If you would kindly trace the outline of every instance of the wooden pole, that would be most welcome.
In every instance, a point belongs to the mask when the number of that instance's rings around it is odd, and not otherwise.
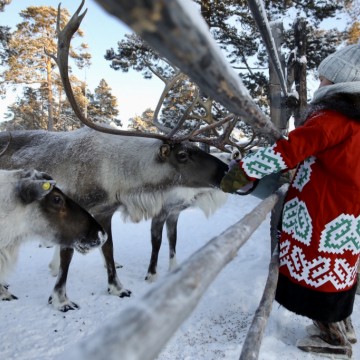
[[[261,301],[256,311],[251,325],[249,329],[243,345],[240,360],[257,360],[259,353],[263,335],[272,308],[272,304],[275,298],[275,293],[278,279],[279,267],[279,260],[277,228],[281,216],[283,204],[288,188],[288,184],[281,187],[277,192],[279,196],[278,202],[277,202],[272,210],[271,219],[271,227],[270,231],[271,237],[271,259],[269,267],[269,273]]]
[[[279,254],[277,248],[272,256],[269,267],[269,273],[264,291],[259,306],[256,311],[251,325],[249,329],[243,345],[242,351],[240,356],[240,360],[257,360],[259,353],[263,335],[271,311],[278,279],[279,267]]]

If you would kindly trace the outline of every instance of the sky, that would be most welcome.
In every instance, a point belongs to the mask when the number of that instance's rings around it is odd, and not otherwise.
[[[141,74],[134,71],[124,73],[110,69],[110,62],[104,59],[105,51],[111,48],[117,49],[117,42],[123,38],[124,34],[133,32],[127,26],[107,13],[92,0],[86,0],[83,9],[88,9],[87,13],[81,25],[81,28],[85,34],[83,41],[89,45],[89,51],[92,56],[90,68],[80,71],[74,68],[74,73],[82,80],[86,79],[90,90],[94,90],[98,86],[101,79],[105,79],[108,84],[112,89],[112,94],[118,98],[119,119],[126,121],[129,118],[135,115],[141,115],[146,108],[155,108],[163,88],[163,84],[160,80],[156,79],[150,81],[142,78]],[[18,13],[29,6],[41,6],[43,5],[57,7],[61,1],[61,8],[66,8],[72,14],[75,12],[81,1],[67,0],[13,0],[0,15],[0,25],[9,26],[15,31],[16,25],[22,20]],[[15,94],[9,91],[9,100],[0,99],[0,122],[7,105],[15,100]]]
[[[52,248],[40,248],[36,239],[24,245],[20,250],[19,259],[14,270],[6,280],[10,284],[9,291],[17,296],[18,300],[0,302],[0,349],[1,359],[14,360],[65,360],[81,342],[96,337],[103,328],[116,321],[121,323],[122,315],[137,304],[141,305],[144,295],[172,274],[167,273],[168,263],[168,246],[165,233],[159,256],[157,281],[150,284],[144,281],[151,252],[150,235],[150,221],[144,221],[137,224],[121,222],[119,214],[114,214],[113,229],[115,260],[124,266],[117,273],[125,288],[132,291],[131,298],[119,298],[108,294],[106,271],[99,251],[95,250],[84,256],[75,252],[68,275],[67,296],[79,305],[80,309],[62,313],[46,303],[56,279],[51,276],[48,266],[53,252]],[[214,280],[193,312],[171,338],[156,360],[238,360],[248,330],[260,301],[267,277],[270,258],[269,216],[240,249],[238,253]],[[211,239],[242,218],[259,204],[260,200],[251,195],[245,196],[229,195],[226,203],[207,219],[199,209],[187,209],[180,214],[178,229],[177,259],[179,266]],[[306,336],[306,327],[312,323],[309,319],[291,313],[275,302],[272,307],[260,350],[259,360],[325,360],[325,356],[317,356],[298,350],[295,341]],[[356,295],[352,319],[358,336],[360,332],[360,295]],[[360,359],[360,343],[353,345],[353,359]],[[127,360],[119,354],[118,359]]]

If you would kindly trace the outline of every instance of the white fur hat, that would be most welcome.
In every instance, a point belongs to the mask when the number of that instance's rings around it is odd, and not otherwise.
[[[356,45],[351,45],[339,50],[325,58],[320,64],[318,68],[318,73],[319,77],[322,76],[336,84],[340,83],[356,81],[360,81],[360,44],[354,44]]]

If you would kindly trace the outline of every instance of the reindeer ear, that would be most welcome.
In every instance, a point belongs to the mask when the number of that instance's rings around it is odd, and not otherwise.
[[[55,180],[50,180],[44,179],[40,180],[28,178],[24,178],[20,180],[17,187],[18,194],[22,201],[26,204],[28,204],[34,201],[39,200],[44,197],[49,193],[50,193],[55,185]]]
[[[38,171],[33,169],[29,170],[22,170],[21,178],[25,178],[35,180],[53,180],[51,176],[43,172]]]
[[[166,160],[170,155],[170,153],[171,149],[169,144],[162,144],[160,148],[158,154],[161,160]]]

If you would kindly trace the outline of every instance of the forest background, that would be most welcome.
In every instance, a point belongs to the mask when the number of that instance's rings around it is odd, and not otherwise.
[[[197,95],[197,102],[188,116],[187,126],[192,127],[198,121],[209,123],[220,120],[228,114],[227,110],[201,92],[197,93],[196,85],[134,35],[128,27],[107,14],[93,0],[88,0],[85,5],[88,11],[81,27],[80,35],[74,41],[71,53],[72,83],[78,101],[84,112],[93,120],[118,126],[131,127],[141,131],[157,131],[152,125],[153,113],[161,122],[170,128],[184,114]],[[0,101],[0,130],[27,129],[71,130],[80,126],[67,101],[58,75],[56,63],[45,52],[54,54],[56,50],[56,38],[55,25],[58,1],[50,0],[1,0],[0,25],[0,89],[2,97]],[[286,35],[282,50],[286,60],[293,51],[293,25],[296,18],[305,17],[307,21],[307,49],[308,89],[309,99],[316,85],[316,76],[314,71],[321,59],[341,45],[358,42],[360,37],[360,0],[332,1],[303,1],[265,1],[268,17],[271,22],[280,21],[284,26]],[[246,1],[193,0],[194,6],[204,17],[212,34],[258,104],[265,112],[269,112],[269,88],[267,55]],[[62,24],[76,9],[78,4],[68,0],[62,2]]]

